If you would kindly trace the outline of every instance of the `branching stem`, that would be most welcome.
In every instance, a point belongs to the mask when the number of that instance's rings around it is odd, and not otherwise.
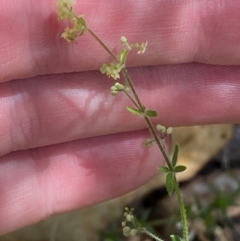
[[[131,47],[138,48],[138,53],[144,53],[147,43],[138,45],[138,43],[131,45],[127,44],[127,39],[124,37],[121,38],[121,42],[125,47],[122,51],[119,59],[102,41],[92,30],[88,28],[87,24],[84,17],[79,15],[79,16],[76,15],[72,7],[73,1],[71,0],[60,0],[57,6],[59,19],[66,19],[72,21],[72,28],[67,27],[61,37],[65,38],[66,41],[71,42],[81,35],[87,30],[93,38],[99,43],[114,60],[117,64],[113,63],[112,65],[107,66],[106,63],[101,72],[105,73],[115,79],[119,78],[119,73],[121,72],[125,79],[126,85],[127,87],[119,83],[115,83],[115,85],[111,87],[111,93],[114,95],[118,94],[118,91],[123,91],[137,108],[137,110],[130,107],[133,110],[138,114],[142,115],[144,119],[166,162],[169,168],[165,167],[165,170],[169,171],[167,175],[166,182],[167,189],[170,196],[175,190],[180,208],[181,220],[183,228],[183,241],[189,241],[188,229],[188,225],[186,213],[186,209],[184,203],[181,192],[179,188],[179,184],[176,178],[176,174],[177,170],[175,166],[177,162],[178,150],[178,145],[176,145],[172,161],[170,160],[167,149],[164,144],[162,137],[162,133],[170,134],[172,130],[164,128],[166,132],[162,132],[160,136],[158,132],[159,131],[158,127],[160,126],[161,131],[161,125],[159,125],[155,128],[150,117],[157,116],[157,112],[153,110],[146,110],[145,106],[142,103],[136,91],[132,80],[125,66],[125,62],[129,51],[133,48]],[[154,239],[160,241],[164,241],[148,231],[144,228],[141,228],[141,231],[147,234]],[[131,90],[131,94],[128,93],[128,88],[132,89]],[[128,230],[130,228],[126,226]]]
[[[168,156],[162,144],[160,139],[159,139],[157,134],[149,117],[144,117],[145,120],[150,130],[150,131],[154,138],[158,146],[161,151],[166,162],[170,170],[173,171],[173,168],[170,161]],[[133,94],[136,101],[134,101],[128,94],[128,96],[134,104],[138,107],[140,111],[144,112],[144,107],[139,98],[137,94],[134,86],[130,76],[126,68],[123,68],[122,71],[124,77]],[[118,58],[112,53],[112,52],[102,41],[91,29],[87,28],[87,30],[99,43],[113,58],[116,62],[119,62]]]
[[[188,225],[186,211],[185,205],[182,196],[176,176],[174,176],[175,190],[180,208],[181,220],[183,228],[183,240],[185,241],[189,241],[188,236],[189,238],[188,231]],[[145,116],[144,117],[144,118],[150,131],[160,150],[170,170],[170,171],[174,171],[174,169],[172,165],[168,155],[163,145],[162,141],[158,136],[152,122],[149,117]],[[125,91],[125,93],[133,103],[141,112],[145,112],[145,108],[144,106],[141,102],[136,91],[131,78],[125,66],[122,70],[123,75],[134,96],[135,100]],[[101,40],[91,29],[87,28],[87,30],[99,43],[115,61],[119,63],[118,59],[113,53]],[[144,229],[144,232],[156,240],[163,241],[158,237],[156,236]]]

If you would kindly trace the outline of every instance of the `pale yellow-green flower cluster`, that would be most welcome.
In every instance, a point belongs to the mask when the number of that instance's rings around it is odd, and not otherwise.
[[[138,226],[135,222],[136,220],[133,215],[133,211],[134,209],[132,208],[130,209],[126,207],[125,210],[124,214],[125,218],[125,221],[122,222],[123,232],[124,236],[135,236],[137,234],[139,226],[138,228]]]
[[[75,3],[75,1],[73,0],[60,0],[56,5],[57,7],[58,19],[61,20],[67,19],[71,19],[76,16],[76,15],[72,7]]]
[[[86,22],[83,16],[79,15],[78,17],[72,7],[73,4],[75,4],[75,1],[73,0],[58,0],[60,1],[56,4],[57,8],[58,18],[60,20],[70,20],[72,24],[72,27],[66,27],[64,31],[61,36],[61,37],[65,39],[66,41],[71,42],[77,39],[77,37],[83,34],[87,27],[86,24]]]
[[[86,23],[84,18],[82,17],[84,16],[79,16],[71,19],[73,24],[73,26],[72,28],[66,27],[64,31],[61,36],[62,37],[66,40],[66,41],[71,42],[76,40],[78,36],[82,35],[85,32],[86,28]]]
[[[145,52],[147,45],[147,43],[148,42],[139,44],[140,43],[131,44],[131,46],[128,42],[126,37],[122,36],[120,39],[121,44],[123,45],[123,48],[118,58],[118,61],[115,61],[111,63],[106,64],[106,63],[101,66],[100,70],[102,74],[106,74],[107,76],[112,78],[115,79],[115,80],[120,78],[120,73],[125,66],[125,64],[129,51],[130,51],[134,48],[138,50],[137,54],[143,53]]]
[[[115,80],[120,78],[120,73],[122,69],[123,69],[125,65],[121,63],[114,63],[106,64],[106,63],[101,66],[100,71],[102,74],[106,74],[107,76],[112,78],[115,79]]]
[[[125,221],[122,222],[123,234],[127,237],[134,236],[139,233],[144,233],[150,237],[154,240],[160,241],[164,241],[152,233],[147,230],[134,216],[133,213],[134,210],[135,209],[126,207],[124,211]],[[177,240],[181,241],[181,239],[174,239],[174,240],[178,241]]]
[[[112,86],[111,87],[111,94],[114,96],[116,96],[119,92],[124,91],[126,92],[130,90],[129,87],[123,85],[118,82],[117,82]]]
[[[138,50],[137,53],[137,54],[141,54],[145,52],[147,47],[148,42],[147,44],[147,42],[143,43],[136,43],[129,45],[126,37],[122,36],[121,39],[121,43],[127,48],[125,49],[132,50],[132,48],[134,48]]]
[[[169,135],[172,134],[173,130],[173,127],[166,127],[162,125],[158,124],[156,127],[156,128],[160,133]]]

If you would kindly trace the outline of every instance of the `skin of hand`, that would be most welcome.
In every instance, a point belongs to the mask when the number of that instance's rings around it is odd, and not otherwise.
[[[110,87],[114,82],[100,74],[98,70],[102,63],[111,61],[110,57],[87,32],[75,43],[69,44],[59,37],[66,25],[57,20],[55,8],[56,1],[8,0],[1,0],[0,29],[0,157],[0,235],[34,223],[51,215],[83,207],[119,196],[141,185],[157,173],[157,167],[164,163],[155,146],[150,149],[141,148],[141,144],[150,136],[143,120],[126,111],[126,105],[132,105],[123,94],[113,98],[110,94]],[[170,126],[182,126],[215,123],[237,123],[240,119],[240,67],[240,2],[236,0],[223,0],[201,1],[196,0],[176,1],[172,0],[146,1],[113,1],[82,0],[77,3],[76,8],[79,14],[84,14],[90,28],[116,53],[121,49],[119,40],[122,35],[126,36],[130,43],[149,41],[148,50],[142,55],[130,54],[128,62],[130,67],[129,71],[142,101],[148,108],[157,110],[159,114],[155,122]]]

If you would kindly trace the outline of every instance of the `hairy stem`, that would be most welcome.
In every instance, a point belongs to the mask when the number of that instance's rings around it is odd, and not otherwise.
[[[174,176],[174,180],[175,190],[179,205],[180,208],[181,220],[183,228],[183,237],[184,241],[188,241],[189,239],[188,228],[188,224],[186,210],[183,198],[180,190],[178,180],[177,182],[176,176]]]
[[[150,237],[157,241],[165,241],[152,233],[145,229],[143,229],[142,232],[146,234]]]

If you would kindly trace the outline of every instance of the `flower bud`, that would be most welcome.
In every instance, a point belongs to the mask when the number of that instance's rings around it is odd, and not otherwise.
[[[127,38],[124,36],[122,36],[120,40],[121,40],[121,43],[127,43]]]
[[[111,94],[112,96],[116,96],[118,93],[118,91],[111,91]]]
[[[168,127],[166,131],[166,134],[170,135],[171,133],[172,135],[173,129],[172,127]]]
[[[132,221],[133,217],[131,214],[129,214],[126,216],[126,220],[130,222]]]
[[[119,90],[124,90],[124,85],[121,84],[117,82],[116,84],[115,82],[115,87]]]
[[[166,132],[166,127],[159,124],[156,126],[156,129],[163,134]]]
[[[111,91],[117,91],[119,89],[115,86],[111,86]]]
[[[137,230],[135,229],[131,229],[130,233],[128,234],[131,236],[135,236],[137,232]]]
[[[129,236],[130,234],[131,229],[130,228],[129,226],[125,226],[124,228],[123,226],[123,235],[125,236]]]

